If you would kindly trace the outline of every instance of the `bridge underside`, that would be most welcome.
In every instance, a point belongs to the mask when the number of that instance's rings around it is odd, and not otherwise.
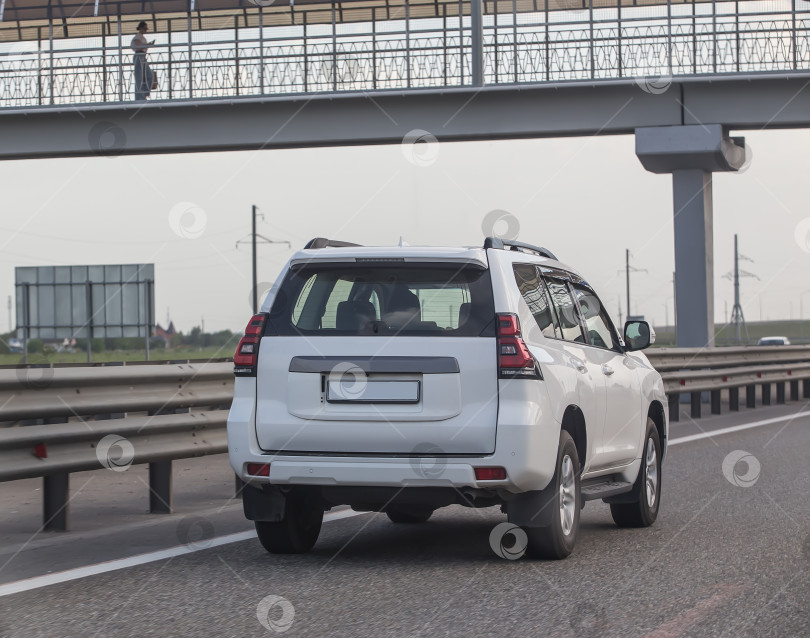
[[[773,77],[761,76],[748,79],[708,78],[674,81],[664,93],[651,94],[633,82],[569,83],[562,85],[510,86],[328,94],[277,97],[111,104],[80,108],[68,107],[0,112],[0,159],[49,158],[101,155],[122,155],[355,145],[398,144],[413,130],[427,131],[441,142],[597,135],[631,134],[639,127],[719,124],[730,130],[810,127],[810,76]]]

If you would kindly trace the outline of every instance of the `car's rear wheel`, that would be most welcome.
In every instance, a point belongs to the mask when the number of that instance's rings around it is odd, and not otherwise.
[[[562,430],[560,438],[555,475],[551,483],[538,496],[541,507],[551,509],[548,526],[535,528],[529,527],[524,528],[527,535],[527,555],[534,558],[559,559],[567,557],[573,550],[577,537],[581,504],[580,481],[580,468],[576,445],[568,432]]]
[[[657,428],[653,420],[648,417],[643,453],[642,462],[637,479],[630,494],[630,502],[615,503],[610,505],[612,518],[619,527],[646,527],[652,525],[656,520],[659,508],[661,489],[661,444]]]
[[[278,554],[294,554],[308,552],[314,545],[319,535],[323,519],[323,507],[319,501],[310,497],[305,493],[297,492],[293,490],[287,495],[286,500],[284,518],[279,522],[255,521],[255,525],[258,537],[261,543],[268,552]]]
[[[432,516],[433,510],[428,508],[405,508],[397,507],[395,508],[389,508],[385,511],[388,517],[393,523],[404,523],[408,524],[423,523],[427,521]]]

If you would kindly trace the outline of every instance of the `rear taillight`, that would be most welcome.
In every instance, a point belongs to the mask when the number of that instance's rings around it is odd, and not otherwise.
[[[519,320],[515,314],[497,314],[497,334],[498,362],[499,378],[509,379],[516,378],[525,378],[538,379],[542,378],[535,360],[521,336]]]
[[[244,336],[241,339],[236,349],[234,356],[234,372],[235,376],[256,376],[256,371],[260,341],[262,336],[267,315],[262,313],[253,316],[246,327]]]

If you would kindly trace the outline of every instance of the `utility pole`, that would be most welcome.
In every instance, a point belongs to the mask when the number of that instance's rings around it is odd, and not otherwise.
[[[649,272],[645,269],[640,269],[630,266],[630,253],[629,249],[626,249],[626,262],[625,269],[618,271],[619,273],[624,272],[626,276],[626,300],[627,304],[626,311],[627,317],[631,316],[630,293],[630,272]]]
[[[252,221],[252,269],[253,315],[258,314],[257,271],[257,258],[256,225],[257,206],[253,204],[251,217]]]
[[[291,250],[291,243],[286,240],[271,240],[257,233],[256,227],[257,225],[257,215],[262,215],[259,211],[257,205],[252,205],[251,220],[252,229],[250,239],[252,250],[252,292],[251,296],[253,313],[254,315],[258,313],[258,299],[257,260],[257,246],[258,240],[262,240],[261,243],[278,244],[276,243],[286,244]],[[247,243],[244,238],[236,241],[236,249],[242,243]]]
[[[756,275],[739,269],[739,259],[753,261],[753,260],[738,253],[738,235],[734,234],[734,267],[732,272],[726,274],[724,277],[733,279],[734,301],[730,322],[735,325],[736,339],[738,344],[742,344],[742,331],[744,331],[746,343],[749,341],[749,338],[741,304],[740,303],[740,289],[739,282],[740,276],[759,279]]]
[[[623,328],[624,324],[622,320],[622,314],[621,301],[619,297],[618,304],[619,325],[622,327],[622,334],[623,332]]]
[[[12,327],[12,298],[9,294],[7,302],[8,312],[8,332],[11,333],[13,328]]]

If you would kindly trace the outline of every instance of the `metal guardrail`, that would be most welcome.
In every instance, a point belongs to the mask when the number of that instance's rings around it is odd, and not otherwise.
[[[536,3],[530,12],[513,2],[485,3],[480,32],[474,26],[469,2],[441,3],[443,9],[427,15],[430,0],[410,0],[392,14],[390,7],[369,7],[364,18],[349,25],[340,22],[344,9],[331,10],[331,20],[323,21],[323,7],[289,6],[258,7],[257,27],[242,25],[243,8],[220,13],[221,28],[205,32],[194,31],[192,14],[160,18],[165,31],[150,35],[158,40],[149,53],[150,66],[158,73],[158,87],[150,97],[158,100],[227,98],[326,92],[592,80],[635,79],[648,93],[664,92],[674,76],[810,71],[810,10],[799,0],[774,0],[770,3],[722,1],[708,3],[671,1],[651,6],[596,6],[592,3]],[[58,39],[60,20],[37,26],[38,40],[0,45],[0,108],[120,102],[134,99],[131,39],[135,25],[119,17],[107,36]]]
[[[149,366],[45,368],[27,367],[0,370],[0,420],[7,421],[36,418],[41,419],[60,417],[82,417],[90,415],[144,411],[162,411],[196,407],[229,407],[232,398],[233,374],[233,363],[215,363]]]
[[[134,463],[149,463],[150,512],[169,513],[172,509],[172,460],[227,452],[226,420],[233,393],[233,363],[226,362],[79,367],[22,366],[0,369],[0,421],[26,426],[0,428],[0,482],[43,476],[43,529],[65,531],[68,527],[69,477],[71,472],[100,469],[123,471]]]
[[[160,462],[227,452],[226,429],[227,411],[218,411],[152,416],[146,416],[62,424],[58,426],[52,424],[13,428],[2,431],[2,464],[0,468],[0,481],[5,481],[99,469],[124,469],[133,464]],[[99,446],[109,436],[116,437]]]
[[[0,421],[27,426],[0,428],[0,482],[43,476],[44,529],[67,530],[69,473],[101,468],[119,471],[134,463],[149,463],[151,512],[171,512],[171,460],[226,452],[226,410],[231,403],[233,386],[232,363],[228,361],[117,366],[67,367],[22,366],[0,369]],[[810,398],[810,346],[647,350],[648,358],[661,373],[669,399],[670,420],[679,420],[680,396],[690,394],[692,418],[700,417],[703,394],[710,393],[712,414],[721,411],[721,391],[728,391],[730,410],[739,410],[739,390],[746,387],[746,406],[755,407],[759,387],[761,404],[770,405],[772,385],[776,387],[776,403],[787,401],[786,388],[790,389],[790,400],[799,400],[801,381],[803,398]]]
[[[786,386],[790,388],[790,401],[800,400],[800,381],[802,385],[801,397],[810,399],[810,346],[754,346],[705,349],[693,348],[653,349],[646,351],[649,360],[662,376],[668,398],[670,421],[678,421],[680,417],[680,403],[682,394],[690,394],[690,417],[700,419],[702,411],[703,393],[710,393],[711,414],[720,414],[722,409],[722,392],[727,391],[730,411],[739,411],[739,395],[741,387],[746,389],[746,407],[751,408],[756,406],[757,387],[760,387],[760,400],[762,405],[771,405],[772,386],[776,387],[776,403],[786,403]]]
[[[654,348],[645,351],[646,356],[659,372],[682,369],[692,369],[726,367],[773,363],[810,361],[810,346],[736,346],[732,347],[704,348]]]

